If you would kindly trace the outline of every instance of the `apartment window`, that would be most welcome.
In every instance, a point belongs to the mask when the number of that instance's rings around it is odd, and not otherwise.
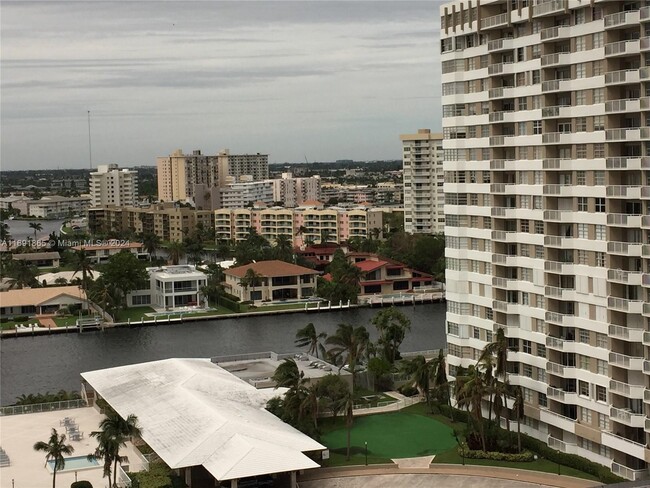
[[[528,388],[522,388],[523,392],[523,395],[525,403],[531,403],[533,398],[533,390],[532,390]]]
[[[595,211],[599,213],[603,213],[606,211],[605,208],[605,198],[602,198],[598,197],[600,198],[595,198]]]
[[[540,121],[533,121],[533,134],[542,134],[542,122]]]
[[[579,63],[577,64],[576,65],[576,78],[578,79],[587,77],[586,76],[586,63]]]
[[[597,374],[606,375],[608,375],[608,365],[607,361],[598,359],[596,362],[597,366]]]
[[[519,135],[526,135],[526,122],[519,122],[518,125],[518,131]]]
[[[576,132],[586,132],[587,128],[587,118],[585,117],[580,117],[575,119]]]
[[[529,233],[529,221],[527,220],[522,220],[520,223],[520,232],[527,233]]]
[[[491,229],[492,227],[492,221],[490,217],[483,217],[483,228],[486,229]]]
[[[535,234],[544,234],[544,225],[543,221],[535,221]]]
[[[602,32],[597,32],[599,33],[594,33],[592,39],[593,47],[594,49],[603,47],[604,45],[604,33]]]
[[[600,103],[604,103],[604,90],[603,88],[593,89],[593,103],[595,104]]]
[[[531,341],[527,340],[522,340],[522,350],[523,352],[528,354],[532,354],[532,348]]]
[[[579,381],[578,384],[578,393],[583,396],[589,397],[589,383],[584,381]]]
[[[488,343],[493,341],[493,333],[490,331],[486,331],[486,342],[488,342]]]
[[[577,210],[580,211],[588,211],[588,198],[586,197],[578,197],[577,200]]]
[[[533,196],[533,208],[538,210],[541,209],[542,209],[542,201],[543,203],[542,196]]]
[[[546,346],[542,344],[537,344],[537,356],[542,358],[546,358]]]
[[[522,371],[522,375],[526,377],[532,378],[532,365],[523,363],[523,366]]]
[[[477,327],[473,327],[473,338],[476,339],[480,339],[480,329]]]
[[[583,239],[588,239],[588,224],[577,224],[577,237]],[[579,263],[582,264],[586,264],[584,263]]]
[[[596,385],[596,400],[600,402],[607,402],[607,395],[606,388],[602,386]]]
[[[603,75],[603,65],[602,60],[597,60],[592,63],[592,76],[599,76]]]
[[[520,208],[529,209],[530,207],[530,196],[526,195],[524,195],[520,197]]]
[[[604,116],[595,116],[593,119],[594,127],[594,131],[598,131],[605,130],[605,120]]]
[[[605,253],[603,252],[596,252],[595,255],[596,266],[599,267],[605,267]]]
[[[605,334],[600,333],[596,333],[596,343],[597,347],[606,348],[608,347],[608,336]]]
[[[543,172],[541,171],[534,171],[534,183],[535,185],[539,185],[543,184]]]
[[[541,109],[541,97],[538,95],[532,97],[532,108],[535,109]],[[534,80],[534,75],[533,78]]]
[[[582,8],[574,11],[574,15],[575,23],[576,25],[583,24],[586,22],[586,8]]]
[[[545,369],[541,368],[537,368],[537,380],[541,382],[546,383],[546,373]]]
[[[488,125],[485,125],[481,126],[481,137],[489,137],[489,127]]]
[[[522,304],[525,305],[530,305],[529,294],[530,293],[524,292],[521,293]]]
[[[450,322],[447,323],[448,327],[448,334],[456,336],[460,335],[459,334],[459,328],[458,324]]]
[[[580,417],[580,421],[584,423],[591,424],[592,420],[592,414],[591,410],[583,407],[581,407],[580,410],[581,412]]]
[[[538,84],[541,82],[541,77],[540,70],[533,70],[532,73],[532,83],[533,85]]]
[[[603,143],[593,144],[594,156],[594,158],[604,158],[605,156],[605,147]]]
[[[589,331],[584,329],[580,329],[579,336],[579,341],[582,343],[589,343],[589,339],[590,335]]]
[[[586,185],[586,172],[584,171],[577,171],[576,174],[576,184],[580,186]]]
[[[604,225],[595,225],[595,239],[603,241],[606,240],[606,226]]]
[[[575,91],[576,105],[585,105],[586,103],[586,91],[584,90]]]
[[[609,447],[601,444],[599,448],[599,451],[600,455],[606,458],[611,458],[611,451]],[[607,419],[608,426],[607,431],[609,428],[609,419]]]
[[[522,97],[518,98],[518,110],[527,110],[527,98],[525,97]]]
[[[546,394],[542,393],[538,393],[538,403],[540,407],[547,407],[548,403]]]
[[[482,182],[485,183],[490,183],[491,181],[491,176],[489,171],[483,171],[482,174]],[[490,157],[486,158],[489,159],[489,158]]]
[[[576,147],[576,158],[581,159],[585,159],[587,156],[587,148],[586,144],[577,144]]]
[[[530,268],[521,268],[521,280],[524,281],[532,282],[532,269]],[[526,246],[527,252],[526,250],[526,255],[528,255],[528,246]]]
[[[598,414],[598,420],[599,428],[604,431],[608,431],[610,428],[610,419],[608,415],[604,414]]]
[[[532,55],[532,59],[539,59],[541,56],[541,46],[538,44],[536,44],[532,46],[531,55]]]
[[[600,171],[594,171],[594,185],[599,186],[605,185],[605,173],[606,172],[598,170]]]
[[[529,257],[529,246],[526,244],[521,244],[519,252],[520,256],[525,257]],[[522,232],[524,232],[523,229]]]

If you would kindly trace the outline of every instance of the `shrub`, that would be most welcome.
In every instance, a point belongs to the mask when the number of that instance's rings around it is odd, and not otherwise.
[[[472,459],[484,459],[496,461],[519,462],[532,462],[534,459],[534,454],[529,451],[524,451],[521,453],[505,453],[493,451],[486,452],[481,450],[474,450],[459,448],[458,453],[462,456],[464,450],[464,457]]]
[[[235,312],[240,312],[240,304],[223,296],[222,295],[219,299],[219,304]]]
[[[70,487],[71,488],[93,488],[92,484],[88,481],[84,480],[80,480],[82,481],[77,481],[72,483]]]
[[[20,316],[16,316],[12,319],[16,322],[23,322],[29,320],[29,317],[26,315],[22,315]]]
[[[397,390],[403,395],[409,397],[415,396],[418,392],[417,388],[412,385],[406,384],[402,386]]]

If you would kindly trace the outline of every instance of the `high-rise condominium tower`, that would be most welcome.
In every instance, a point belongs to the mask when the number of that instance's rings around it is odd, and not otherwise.
[[[436,233],[444,231],[444,197],[443,188],[444,178],[443,165],[442,134],[431,133],[430,129],[421,129],[415,134],[405,134],[400,136],[403,148],[404,224],[406,233]]]
[[[110,164],[106,165],[99,165],[96,171],[90,173],[89,187],[91,198],[90,206],[111,205],[124,206],[136,204],[138,199],[138,173],[136,170],[122,169],[120,170],[117,164]]]
[[[447,257],[447,328],[449,373],[476,362],[483,347],[503,328],[509,345],[508,377],[511,384],[522,386],[527,410],[521,429],[561,451],[578,454],[602,464],[628,479],[647,477],[650,458],[650,303],[650,209],[650,97],[650,9],[645,1],[601,1],[463,0],[445,4],[440,8]]]

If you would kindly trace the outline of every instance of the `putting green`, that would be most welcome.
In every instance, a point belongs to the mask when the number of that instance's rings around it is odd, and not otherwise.
[[[433,419],[421,415],[400,412],[394,413],[355,417],[351,433],[351,455],[365,455],[365,442],[368,442],[368,454],[379,457],[388,458],[399,458],[425,456],[449,450],[455,446],[456,442],[451,428]],[[343,426],[321,436],[321,442],[327,446],[331,451],[343,454],[346,450],[347,444],[347,429]]]

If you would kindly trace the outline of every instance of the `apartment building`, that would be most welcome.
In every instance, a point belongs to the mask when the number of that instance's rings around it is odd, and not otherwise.
[[[403,158],[404,227],[406,232],[429,234],[443,232],[445,223],[444,208],[444,183],[442,134],[432,132],[428,129],[421,129],[415,134],[404,134],[399,137],[402,142]]]
[[[650,167],[650,9],[645,1],[526,1],[482,0],[478,2],[454,1],[441,6],[441,51],[447,257],[447,328],[449,373],[454,376],[458,367],[472,365],[498,328],[504,328],[509,344],[509,382],[522,387],[527,406],[521,430],[545,441],[552,447],[609,466],[613,472],[630,480],[647,478],[650,459],[650,307],[648,303],[650,280],[650,213],[648,207]]]
[[[262,203],[268,205],[272,205],[274,201],[273,192],[273,184],[268,181],[250,181],[234,182],[219,188],[219,197],[218,199],[220,208],[240,208],[253,204]]]
[[[55,195],[47,195],[38,200],[20,200],[12,202],[12,208],[19,211],[21,215],[49,219],[56,219],[67,218],[75,216],[84,215],[90,204],[90,197],[86,195],[77,197],[66,197]]]
[[[118,164],[108,164],[106,165],[98,165],[97,171],[90,173],[89,184],[89,188],[91,199],[91,206],[109,205],[124,206],[137,204],[138,196],[138,173],[136,170],[122,169],[120,171]]]
[[[201,185],[201,189],[224,186],[231,182],[238,182],[244,175],[249,175],[253,181],[260,181],[268,178],[268,155],[256,154],[233,155],[227,150],[220,151],[217,155],[203,155],[200,150],[196,150],[189,154],[185,154],[179,149],[169,156],[157,158],[158,198],[162,201],[188,201],[193,202],[196,194],[196,185]],[[233,180],[227,178],[232,176]]]
[[[283,206],[288,207],[296,207],[310,201],[320,201],[321,197],[321,181],[319,176],[315,176],[306,178],[297,178],[293,177],[292,173],[282,173],[281,178],[271,180],[273,187],[273,198],[274,202],[282,202]]]

